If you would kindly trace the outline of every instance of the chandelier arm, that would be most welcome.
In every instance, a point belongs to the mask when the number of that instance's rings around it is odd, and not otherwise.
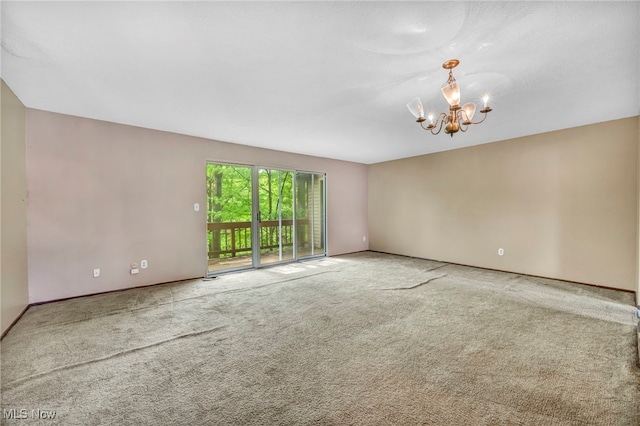
[[[430,123],[426,128],[423,123],[424,122],[419,122],[420,126],[425,130],[430,132],[435,135],[439,133],[442,127],[444,120],[447,116],[445,113],[441,113],[436,117],[435,122],[435,124]],[[439,126],[439,130],[434,133],[433,129],[434,129]]]
[[[487,112],[483,112],[483,117],[480,121],[474,122],[470,122],[470,124],[479,124],[483,122],[483,120],[484,122],[487,116],[489,111],[485,111]]]
[[[435,135],[439,134],[443,127],[444,123],[447,119],[448,115],[446,113],[443,112],[439,113],[436,119],[436,123],[439,123],[438,131],[434,132],[432,127],[431,132],[434,136]]]
[[[431,128],[429,127],[425,127],[423,124],[423,122],[419,122],[419,124],[423,130],[431,130]],[[430,125],[431,127],[431,124]]]
[[[457,114],[459,126],[459,130],[463,132],[467,131],[469,127],[469,124],[473,124],[466,118],[468,118],[462,109]]]

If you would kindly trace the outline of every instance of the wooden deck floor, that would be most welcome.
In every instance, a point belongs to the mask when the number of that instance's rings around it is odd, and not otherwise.
[[[208,273],[224,270],[252,266],[252,256],[249,254],[245,255],[220,259],[209,259],[208,264]],[[277,251],[272,252],[261,255],[261,265],[279,262],[280,261],[280,257]],[[284,250],[282,254],[282,261],[293,260],[293,250]],[[298,251],[298,258],[312,255],[310,249],[303,249]]]

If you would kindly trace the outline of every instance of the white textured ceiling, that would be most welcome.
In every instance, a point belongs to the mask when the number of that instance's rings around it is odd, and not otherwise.
[[[365,163],[373,163],[637,115],[640,111],[640,3],[634,2],[103,2],[1,2],[2,77],[27,107],[256,146]],[[484,89],[490,92],[493,111],[484,123],[463,134],[433,136],[420,129],[404,105],[418,95],[427,108],[443,112],[447,106],[439,91],[448,76],[441,64],[452,57],[462,61],[454,73],[461,87],[462,101],[479,100]]]

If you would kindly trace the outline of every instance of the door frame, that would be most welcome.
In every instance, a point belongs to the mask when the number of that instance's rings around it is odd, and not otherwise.
[[[251,265],[222,269],[218,271],[209,271],[207,254],[207,268],[205,277],[213,277],[217,275],[245,270],[262,268],[300,261],[298,257],[297,236],[297,204],[295,199],[296,195],[296,173],[302,173],[316,175],[322,175],[324,182],[321,189],[323,203],[322,208],[321,229],[324,237],[323,252],[302,257],[302,260],[327,256],[327,205],[326,190],[327,173],[323,172],[301,170],[293,168],[289,169],[276,166],[268,166],[219,161],[215,160],[206,160],[205,167],[205,177],[206,175],[206,165],[211,164],[251,168],[251,228],[252,238]],[[265,264],[260,263],[261,244],[260,203],[259,173],[260,169],[273,170],[292,173],[293,215],[293,226],[292,230],[293,236],[293,258]],[[205,228],[208,233],[208,213],[205,217]],[[279,221],[283,220],[280,213]]]

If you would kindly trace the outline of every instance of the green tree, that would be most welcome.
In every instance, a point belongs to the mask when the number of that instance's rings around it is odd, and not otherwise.
[[[251,183],[252,171],[250,167],[217,164],[207,164],[207,214],[209,223],[244,222],[251,222],[252,214],[252,196]],[[292,220],[294,212],[293,173],[288,171],[265,169],[260,169],[258,181],[259,207],[262,221],[269,221],[278,220],[280,213],[283,220]],[[209,236],[209,243],[210,251],[219,252],[229,250],[230,238],[224,238],[220,230],[213,230]],[[267,226],[262,236],[264,245],[276,245],[278,241],[277,226]],[[234,237],[235,241],[243,240],[240,229],[236,229]]]

